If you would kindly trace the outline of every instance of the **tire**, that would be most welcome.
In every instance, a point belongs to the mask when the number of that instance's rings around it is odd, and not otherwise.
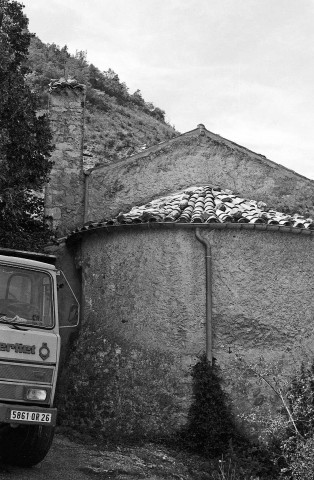
[[[54,434],[55,427],[38,425],[25,425],[14,428],[8,426],[1,431],[1,440],[0,444],[1,448],[0,453],[1,459],[3,463],[22,467],[30,467],[39,463],[44,459],[48,452],[52,443]]]

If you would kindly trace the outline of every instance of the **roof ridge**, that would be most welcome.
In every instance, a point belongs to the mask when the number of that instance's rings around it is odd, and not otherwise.
[[[142,151],[123,158],[117,162],[112,165],[118,165],[128,160],[132,160],[143,157],[147,156],[149,153],[175,141],[182,137],[190,135],[197,132],[202,136],[206,135],[215,137],[219,141],[225,145],[229,147],[233,146],[239,149],[254,155],[254,156],[259,158],[263,162],[282,168],[289,172],[291,172],[298,176],[307,180],[314,183],[314,180],[311,179],[293,170],[270,159],[265,156],[237,143],[211,131],[206,128],[204,124],[198,124],[196,128],[180,134],[154,145],[149,146]],[[99,165],[88,170],[89,173],[93,171],[98,169],[108,167],[104,165]]]

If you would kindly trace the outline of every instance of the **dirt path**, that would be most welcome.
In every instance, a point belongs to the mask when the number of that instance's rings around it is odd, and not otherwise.
[[[211,478],[208,471],[208,465],[195,458],[187,459],[185,454],[170,452],[165,448],[150,444],[142,446],[123,447],[117,448],[113,451],[99,448],[91,445],[82,445],[59,434],[55,436],[52,448],[46,458],[41,464],[29,469],[0,465],[0,479],[15,480],[134,480],[142,479],[153,480],[207,480]]]

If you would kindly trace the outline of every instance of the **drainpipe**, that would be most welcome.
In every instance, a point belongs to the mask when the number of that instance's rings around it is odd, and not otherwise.
[[[89,196],[89,185],[90,173],[91,172],[87,171],[85,172],[84,173],[84,204],[83,223],[86,223],[87,221],[88,216]]]
[[[211,259],[211,247],[209,241],[203,238],[200,233],[200,229],[196,227],[195,233],[196,237],[205,247],[206,276],[206,357],[209,362],[212,363],[213,356],[212,347],[212,332],[213,328],[212,321],[212,294]]]

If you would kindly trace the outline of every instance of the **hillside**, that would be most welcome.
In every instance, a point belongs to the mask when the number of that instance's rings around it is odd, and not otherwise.
[[[109,67],[108,71],[102,72],[92,64],[87,63],[86,52],[78,52],[74,55],[69,54],[67,47],[60,48],[54,44],[45,44],[35,36],[31,42],[28,60],[29,73],[27,77],[27,81],[32,90],[38,94],[38,108],[46,109],[48,102],[47,90],[51,79],[58,79],[62,77],[72,77],[87,86],[84,152],[84,163],[88,166],[108,164],[140,151],[146,146],[150,146],[174,137],[179,133],[165,121],[165,112],[151,103],[144,100],[139,89],[131,94],[125,83],[120,82],[119,76]]]

